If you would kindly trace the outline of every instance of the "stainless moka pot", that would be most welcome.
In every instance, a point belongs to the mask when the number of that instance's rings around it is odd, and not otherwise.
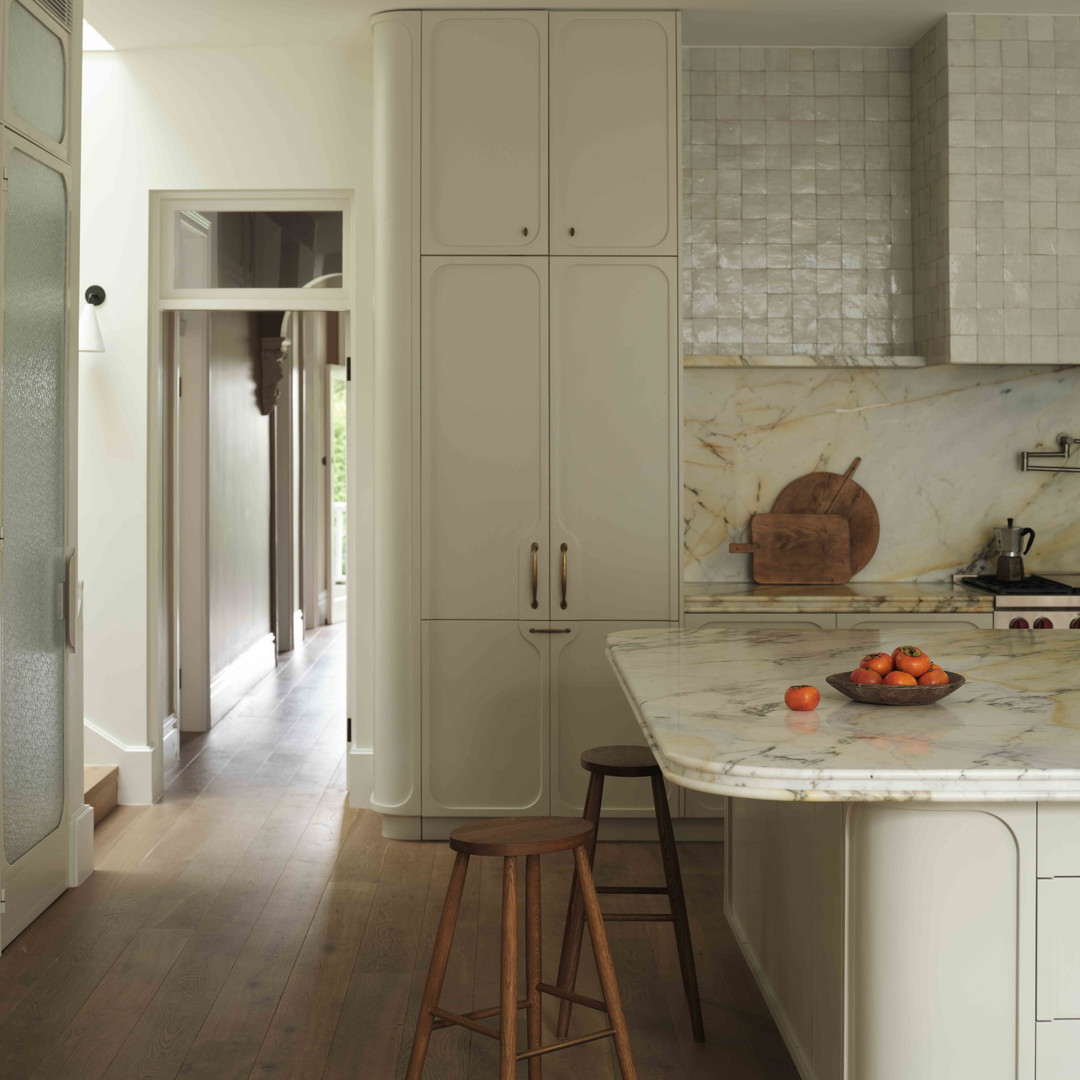
[[[1014,527],[1013,518],[1009,518],[1007,527],[996,527],[994,530],[999,552],[997,562],[996,576],[999,581],[1014,582],[1023,580],[1025,576],[1023,558],[1030,550],[1035,537],[1034,529]],[[1023,542],[1026,535],[1027,539],[1026,547]]]

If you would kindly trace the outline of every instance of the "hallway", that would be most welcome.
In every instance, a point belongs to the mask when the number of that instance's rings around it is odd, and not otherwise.
[[[160,804],[116,809],[96,831],[96,871],[82,887],[66,893],[0,956],[0,1075],[6,1080],[168,1080],[177,1077],[229,1080],[266,1076],[328,1080],[393,1080],[402,1074],[452,855],[445,844],[392,842],[382,839],[376,814],[347,809],[345,785],[344,627],[329,627],[315,634],[208,734],[187,738]],[[642,1080],[796,1080],[789,1059],[720,911],[721,848],[711,844],[686,844],[681,851],[696,944],[714,960],[700,966],[708,1044],[691,1042],[671,933],[664,925],[612,924],[609,930]],[[497,1002],[499,867],[471,872],[443,1003],[462,1010]],[[496,1075],[495,1044],[461,1030],[436,1033],[425,1076],[454,1080],[485,1080]],[[598,875],[612,884],[659,879],[660,865],[652,844],[600,845]],[[615,1074],[606,1042],[546,1058],[547,1080],[613,1080]],[[557,953],[570,864],[553,857],[544,863],[545,954],[549,965]],[[592,973],[583,967],[581,990],[591,994]],[[587,1030],[592,1018],[577,1016],[574,1031]]]

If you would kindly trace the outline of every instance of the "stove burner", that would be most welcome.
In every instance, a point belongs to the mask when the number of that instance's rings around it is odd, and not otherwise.
[[[992,575],[980,575],[961,578],[962,583],[997,595],[1026,595],[1034,597],[1068,595],[1080,595],[1080,588],[1035,575],[1030,575],[1019,581],[1011,582],[1001,581]]]

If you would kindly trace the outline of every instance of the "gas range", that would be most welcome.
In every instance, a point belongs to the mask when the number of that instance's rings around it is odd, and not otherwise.
[[[1080,629],[1080,575],[1057,575],[1053,579],[1031,574],[1018,582],[1002,582],[992,575],[959,577],[959,582],[969,587],[992,593],[994,597],[993,628],[1026,629]]]

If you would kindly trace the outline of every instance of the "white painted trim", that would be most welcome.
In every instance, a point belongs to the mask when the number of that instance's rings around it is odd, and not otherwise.
[[[169,772],[179,766],[180,750],[180,736],[179,721],[175,714],[170,714],[163,723],[162,744],[162,758],[164,771]]]
[[[155,787],[154,772],[155,748],[148,745],[138,746],[124,745],[89,719],[84,719],[84,764],[97,765],[117,765],[120,770],[118,796],[118,803],[128,805],[141,805],[155,802],[160,793],[160,786]]]
[[[68,887],[76,887],[84,882],[94,870],[94,811],[92,806],[84,803],[70,820],[69,867]]]
[[[274,634],[269,633],[257,640],[244,652],[214,676],[210,683],[210,714],[211,724],[217,723],[259,682],[276,669],[276,647]]]
[[[349,747],[346,759],[346,776],[350,808],[359,809],[369,809],[371,805],[371,798],[374,780],[373,751],[369,748]]]

